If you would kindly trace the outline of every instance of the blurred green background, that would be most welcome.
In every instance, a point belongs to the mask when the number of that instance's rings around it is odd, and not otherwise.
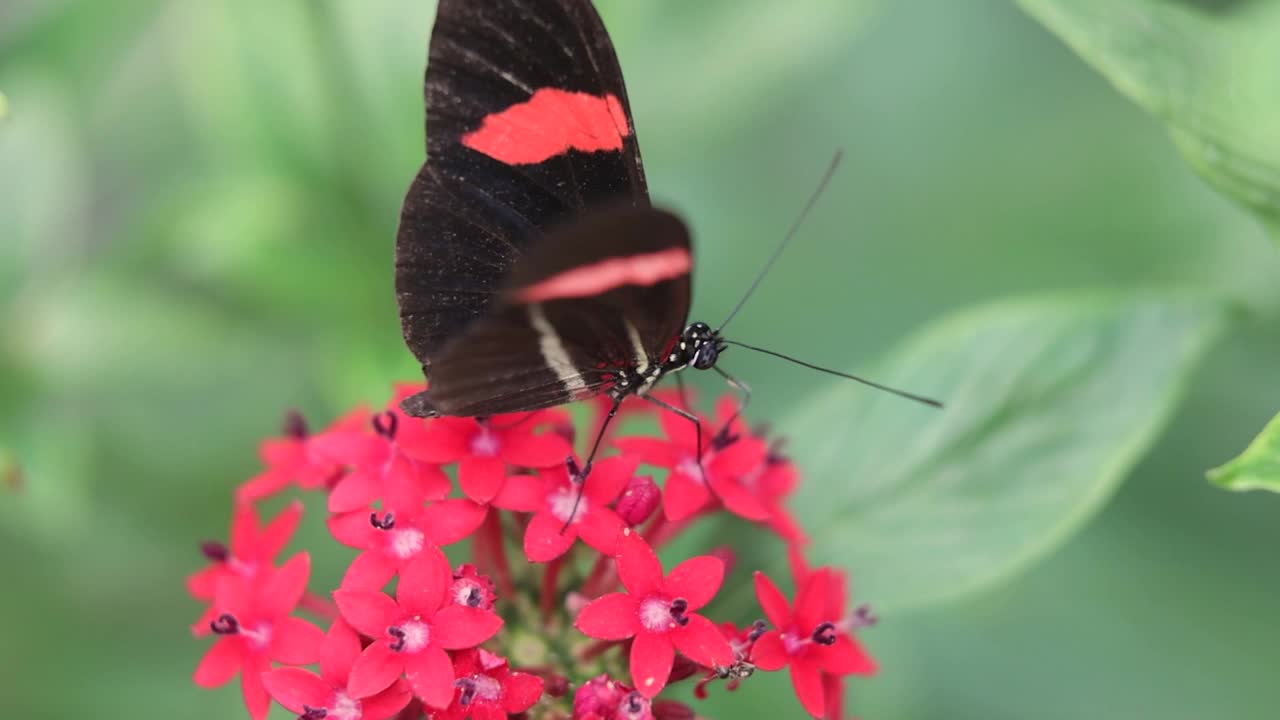
[[[870,0],[600,2],[626,74],[653,196],[689,217],[697,240],[696,316],[720,318],[794,216],[835,147],[846,148],[846,162],[796,244],[734,326],[738,336],[831,363],[866,364],[926,321],[970,303],[1045,290],[1191,288],[1238,300],[1247,312],[1201,367],[1169,429],[1103,511],[1045,561],[999,586],[931,610],[887,614],[864,638],[885,669],[875,679],[854,681],[849,700],[861,718],[1272,718],[1279,712],[1280,623],[1273,622],[1280,581],[1273,550],[1280,535],[1280,503],[1272,496],[1226,494],[1203,481],[1203,470],[1233,456],[1279,407],[1280,259],[1258,223],[1191,173],[1162,129],[1013,4],[997,0]],[[421,75],[433,6],[424,0],[345,1],[6,0],[0,7],[0,89],[9,105],[0,127],[0,470],[21,468],[22,489],[0,499],[0,717],[242,718],[237,689],[201,693],[188,680],[203,647],[186,632],[198,609],[183,593],[182,576],[199,565],[196,542],[225,534],[231,487],[256,471],[255,442],[274,432],[285,407],[328,419],[357,401],[383,401],[390,381],[418,377],[399,337],[391,285],[391,248],[399,201],[422,156]],[[782,416],[826,380],[761,359],[735,356],[726,366],[756,385],[755,418]],[[760,678],[704,707],[709,717],[794,717],[800,712],[781,678]],[[317,568],[320,583],[337,579],[341,556]]]

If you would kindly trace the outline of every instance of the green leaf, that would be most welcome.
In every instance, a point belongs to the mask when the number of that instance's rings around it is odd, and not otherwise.
[[[805,477],[795,505],[812,537],[812,561],[851,568],[860,599],[895,609],[928,605],[980,588],[1005,577],[1056,547],[1098,509],[1149,447],[1170,416],[1196,362],[1221,332],[1228,314],[1222,304],[1190,297],[1070,297],[1007,302],[953,315],[922,331],[871,378],[945,400],[941,412],[851,383],[832,384],[796,410],[781,426]]]
[[[1250,444],[1240,455],[1223,465],[1208,472],[1209,479],[1216,484],[1227,489],[1238,491],[1262,489],[1280,492],[1280,415],[1277,415]]]
[[[1274,237],[1280,238],[1280,86],[1275,74],[1280,65],[1280,3],[1244,0],[1021,0],[1021,7],[1056,34],[1130,98],[1168,124],[1175,141],[1192,166],[1214,186],[1256,212],[1271,229]]]

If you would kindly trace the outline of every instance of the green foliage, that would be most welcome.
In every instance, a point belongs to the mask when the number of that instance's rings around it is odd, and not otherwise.
[[[1280,239],[1280,84],[1275,81],[1280,62],[1280,2],[1248,0],[1018,0],[1022,7],[1057,35],[1137,103],[1166,122],[1185,157],[1210,183],[1256,212]]]
[[[1221,466],[1209,471],[1208,475],[1211,481],[1224,488],[1239,491],[1262,489],[1280,492],[1280,414],[1272,420],[1241,454]]]
[[[957,314],[933,324],[892,355],[875,377],[890,384],[945,396],[946,409],[938,412],[851,384],[832,384],[796,408],[783,426],[809,481],[799,496],[800,514],[810,520],[815,561],[855,567],[859,591],[889,609],[925,606],[986,586],[1059,545],[1097,509],[1137,462],[1166,423],[1196,362],[1222,331],[1226,313],[1219,303],[1163,296],[1012,301]]]

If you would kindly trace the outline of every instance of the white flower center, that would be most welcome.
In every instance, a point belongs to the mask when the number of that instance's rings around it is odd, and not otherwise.
[[[475,695],[476,699],[488,701],[495,701],[500,700],[502,693],[502,688],[500,683],[495,679],[486,675],[476,674],[471,679],[475,686]]]
[[[703,483],[704,479],[704,470],[699,465],[695,457],[684,457],[677,466],[677,470],[698,483]]]
[[[266,648],[271,644],[273,630],[272,623],[266,621],[255,623],[251,626],[241,626],[238,634],[253,648],[261,650]]]
[[[393,529],[390,533],[387,544],[387,549],[389,553],[401,559],[408,559],[419,553],[425,547],[425,536],[423,532],[415,528],[407,528],[405,529]]]
[[[671,613],[671,603],[659,597],[650,597],[640,603],[639,612],[639,618],[642,625],[650,631],[657,632],[670,630],[678,626]]]
[[[586,496],[578,500],[579,489],[571,487],[562,487],[550,494],[547,499],[550,513],[561,522],[569,522],[570,517],[574,518],[572,524],[578,524],[587,514],[589,505]]]
[[[398,626],[403,633],[403,643],[401,652],[414,653],[421,651],[429,644],[431,637],[431,630],[428,624],[415,619],[404,623]]]
[[[362,716],[362,709],[360,700],[351,697],[341,690],[335,692],[330,705],[327,709],[326,720],[360,720]]]
[[[500,448],[499,438],[486,428],[482,428],[479,433],[472,438],[470,446],[471,454],[482,457],[496,457]]]

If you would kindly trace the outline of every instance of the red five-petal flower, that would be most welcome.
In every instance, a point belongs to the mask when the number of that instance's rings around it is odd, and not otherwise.
[[[233,516],[229,547],[216,543],[206,543],[203,547],[205,554],[213,561],[211,565],[189,576],[187,580],[187,587],[192,596],[201,600],[211,600],[221,579],[227,576],[238,576],[251,581],[260,572],[270,572],[275,557],[285,546],[296,529],[302,513],[302,503],[293,501],[263,528],[259,529],[259,517],[253,506],[247,503],[238,504]]]
[[[543,693],[543,680],[535,675],[510,671],[506,659],[482,649],[458,651],[454,657],[455,684],[457,691],[454,701],[445,712],[435,716],[436,720],[506,720],[509,714],[523,713],[535,704]]]
[[[815,717],[822,718],[828,706],[823,676],[874,672],[875,664],[847,634],[854,619],[838,617],[844,608],[829,606],[828,600],[832,597],[833,580],[829,569],[823,568],[809,575],[802,583],[797,593],[794,607],[789,607],[786,599],[770,579],[761,572],[755,573],[755,587],[758,600],[766,616],[776,629],[767,632],[760,636],[752,649],[752,661],[762,669],[772,671],[789,666],[794,689],[805,710]]]
[[[253,720],[262,720],[268,712],[270,701],[260,675],[269,669],[272,660],[288,664],[309,664],[317,659],[324,636],[318,627],[289,615],[304,591],[309,571],[309,555],[300,553],[289,560],[278,570],[269,574],[259,574],[253,583],[241,577],[229,576],[219,583],[214,605],[216,616],[211,625],[214,633],[220,636],[201,661],[194,674],[194,682],[201,687],[214,687],[227,683],[239,670],[244,701]]]
[[[405,675],[415,695],[427,705],[437,708],[447,708],[453,696],[454,671],[446,650],[472,648],[492,637],[502,625],[502,619],[493,612],[446,602],[453,575],[441,550],[431,548],[420,553],[401,570],[395,601],[380,592],[338,590],[334,597],[342,616],[350,625],[375,640],[363,652],[351,671],[349,689],[353,696],[360,698],[376,695],[392,684],[401,674]]]
[[[720,560],[710,556],[694,557],[680,564],[666,577],[654,552],[638,534],[628,528],[619,539],[616,559],[620,579],[628,592],[608,594],[593,601],[578,615],[575,624],[584,634],[600,639],[617,640],[633,637],[630,665],[633,682],[644,696],[652,698],[662,690],[670,674],[676,649],[695,662],[710,667],[727,667],[735,661],[733,650],[718,628],[704,617],[694,612],[709,602],[722,583],[724,568]]]
[[[350,565],[341,583],[343,590],[376,590],[384,586],[393,575],[424,550],[450,544],[470,535],[484,520],[488,508],[464,499],[450,499],[423,506],[420,501],[414,506],[402,508],[388,504],[385,513],[368,509],[332,516],[328,521],[330,532],[341,543],[365,550]]]
[[[413,695],[404,679],[397,679],[390,687],[375,695],[361,699],[355,698],[347,689],[350,672],[361,653],[361,643],[358,634],[339,618],[333,623],[320,650],[320,675],[295,667],[277,668],[263,675],[263,682],[270,695],[285,708],[301,716],[309,712],[314,716],[323,711],[323,717],[339,720],[382,720],[393,716],[405,707]]]
[[[534,513],[524,535],[524,549],[529,561],[547,562],[565,553],[579,537],[592,548],[606,555],[614,555],[620,531],[626,526],[609,506],[619,495],[634,473],[639,460],[626,456],[613,456],[596,462],[583,487],[571,481],[564,465],[542,471],[538,476],[514,476],[509,478],[502,492],[493,502],[494,506],[514,511]],[[583,496],[578,500],[580,488]]]
[[[429,423],[412,443],[406,442],[405,450],[419,460],[439,464],[459,462],[459,486],[465,495],[476,502],[488,503],[501,491],[505,482],[507,465],[529,468],[547,468],[563,464],[573,450],[568,441],[555,432],[535,433],[542,425],[560,420],[565,415],[552,411],[539,411],[534,414],[524,413],[491,416],[482,422],[469,418],[438,418]]]

